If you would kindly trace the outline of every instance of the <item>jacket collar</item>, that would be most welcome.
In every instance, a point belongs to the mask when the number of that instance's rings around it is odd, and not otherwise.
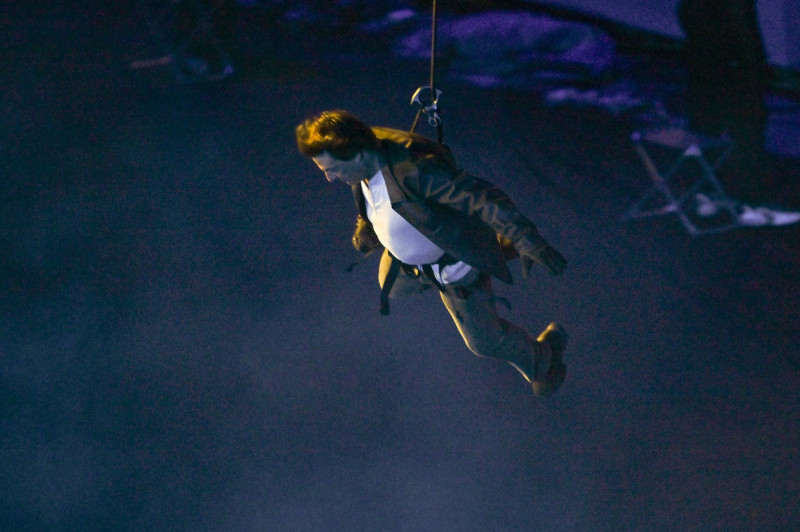
[[[380,169],[387,187],[389,197],[392,204],[407,201],[408,197],[406,193],[401,187],[398,182],[411,172],[416,172],[417,168],[412,164],[410,153],[404,146],[392,141],[382,140],[383,151],[386,163]]]

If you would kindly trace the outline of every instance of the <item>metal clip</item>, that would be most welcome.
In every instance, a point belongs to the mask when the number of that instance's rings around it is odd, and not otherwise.
[[[438,128],[442,122],[441,118],[438,113],[438,101],[443,92],[438,89],[433,89],[429,86],[422,86],[416,90],[412,97],[411,104],[416,104],[420,106],[427,116],[428,123],[431,127]]]

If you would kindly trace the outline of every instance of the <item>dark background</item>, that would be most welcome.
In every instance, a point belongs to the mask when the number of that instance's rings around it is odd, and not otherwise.
[[[796,530],[798,515],[800,423],[800,297],[797,290],[800,226],[744,229],[692,239],[673,216],[622,224],[618,217],[646,186],[646,175],[627,141],[637,119],[592,108],[545,106],[538,90],[481,89],[449,81],[443,63],[445,138],[464,167],[501,185],[571,262],[565,276],[551,279],[542,269],[511,287],[495,285],[514,305],[505,315],[537,332],[553,319],[570,331],[567,382],[554,398],[539,400],[512,368],[470,355],[436,295],[394,302],[391,317],[377,315],[377,256],[348,273],[344,269],[357,258],[349,243],[354,214],[347,188],[327,185],[318,169],[296,153],[292,128],[306,116],[328,108],[347,108],[372,123],[408,128],[416,111],[407,104],[415,88],[428,82],[428,64],[392,58],[381,39],[327,24],[285,20],[275,7],[243,6],[240,23],[241,66],[233,78],[220,83],[178,84],[165,69],[129,70],[128,62],[160,54],[137,10],[96,2],[60,6],[41,1],[2,8],[0,184],[0,530]],[[624,74],[680,109],[680,54],[649,50],[633,55]],[[770,170],[778,173],[783,203],[797,202],[798,161],[777,155]]]

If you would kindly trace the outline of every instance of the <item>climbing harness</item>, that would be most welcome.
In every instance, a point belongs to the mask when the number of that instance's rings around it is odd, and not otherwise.
[[[432,0],[431,54],[430,61],[430,80],[428,85],[418,87],[411,98],[411,105],[417,105],[418,109],[409,133],[415,133],[423,112],[426,116],[428,125],[436,129],[438,143],[446,148],[443,142],[443,132],[442,119],[440,113],[439,102],[443,92],[436,87],[437,19],[437,1]],[[388,315],[390,311],[389,295],[397,279],[401,273],[416,270],[416,276],[424,276],[445,296],[450,298],[455,297],[462,299],[469,297],[469,288],[461,286],[448,287],[434,275],[433,266],[437,266],[439,270],[458,261],[447,253],[434,264],[428,264],[417,267],[405,264],[389,253],[391,261],[380,294],[380,314]],[[361,197],[360,202],[357,206],[364,217],[366,217],[366,208]],[[496,298],[507,306],[511,307],[504,298]]]
[[[437,18],[437,0],[432,0],[431,54],[430,59],[430,80],[428,85],[418,87],[411,97],[411,105],[419,106],[416,115],[409,132],[414,134],[423,112],[426,116],[428,125],[436,129],[438,143],[443,146],[443,133],[442,120],[439,110],[439,100],[443,93],[436,85]],[[380,306],[380,314],[389,315],[389,294],[401,271],[409,267],[391,255],[391,264],[381,291]],[[423,265],[420,274],[425,275],[443,294],[447,293],[445,286],[433,275],[432,265]],[[440,268],[456,262],[453,258],[446,254],[436,263]]]
[[[443,146],[443,136],[442,121],[439,111],[438,103],[443,92],[436,87],[435,68],[437,33],[437,1],[433,0],[432,5],[431,55],[430,64],[430,80],[428,85],[418,87],[411,98],[411,105],[417,105],[418,109],[414,120],[409,132],[414,134],[423,112],[427,117],[427,121],[430,126],[436,129],[438,143]],[[365,254],[358,260],[348,266],[345,270],[351,273],[371,252]],[[357,208],[362,215],[366,216],[365,206],[357,203]],[[380,308],[388,310],[388,304]],[[398,272],[392,272],[395,278]]]

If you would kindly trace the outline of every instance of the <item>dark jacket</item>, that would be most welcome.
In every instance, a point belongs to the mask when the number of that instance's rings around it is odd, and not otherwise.
[[[451,256],[508,283],[512,281],[500,240],[510,241],[517,249],[534,250],[547,246],[532,222],[522,215],[506,194],[497,187],[458,168],[454,158],[448,149],[425,137],[398,130],[375,127],[374,131],[380,140],[387,163],[381,170],[386,184],[393,209],[424,235]],[[364,198],[360,185],[355,185],[353,192],[363,222],[366,218]]]

